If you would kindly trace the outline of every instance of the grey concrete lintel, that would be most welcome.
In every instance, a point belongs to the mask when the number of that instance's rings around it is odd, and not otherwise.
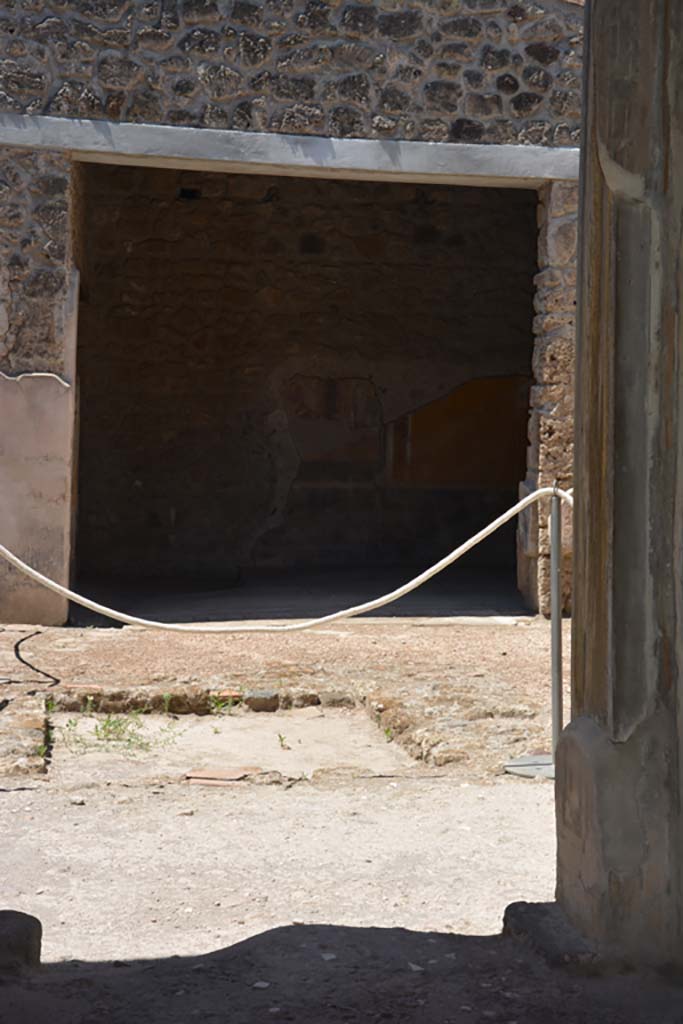
[[[578,180],[579,149],[523,145],[488,145],[328,138],[157,125],[0,113],[0,145],[67,151],[77,161],[113,164],[140,165],[197,170],[372,180],[373,179],[500,187],[537,188],[552,180]]]

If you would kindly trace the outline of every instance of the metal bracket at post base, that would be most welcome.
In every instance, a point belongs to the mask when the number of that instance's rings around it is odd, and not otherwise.
[[[550,753],[542,753],[526,755],[504,764],[504,773],[529,778],[545,778],[554,781],[555,773],[554,756]]]
[[[562,633],[562,566],[561,499],[555,482],[555,491],[551,498],[550,533],[551,587],[551,689],[552,711],[552,753],[546,753],[524,756],[507,763],[504,767],[506,773],[531,778],[537,777],[555,779],[554,758],[563,725]]]

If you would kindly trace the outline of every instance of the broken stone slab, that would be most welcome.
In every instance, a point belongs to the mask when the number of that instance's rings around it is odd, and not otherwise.
[[[280,693],[279,706],[281,710],[286,710],[292,708],[298,709],[319,706],[323,701],[323,695],[315,692],[304,690],[289,690]]]
[[[299,776],[293,777],[287,776],[278,771],[268,771],[261,769],[247,769],[241,770],[237,769],[233,771],[208,770],[204,775],[195,771],[185,776],[188,785],[197,785],[213,787],[229,787],[238,782],[244,782],[257,785],[282,785],[287,788],[302,780]]]
[[[523,942],[544,959],[550,966],[570,968],[582,973],[594,974],[607,966],[599,959],[596,951],[573,926],[557,903],[539,903],[517,902],[506,907],[503,923],[503,934]]]
[[[244,704],[251,710],[257,712],[274,712],[279,710],[280,704],[280,695],[278,691],[262,690],[245,691],[244,700]]]
[[[353,696],[347,692],[338,690],[321,691],[319,703],[324,707],[334,708],[335,707],[345,707],[350,708],[356,706],[356,702]]]
[[[229,768],[193,768],[187,772],[185,778],[194,784],[207,783],[211,784],[243,781],[249,777],[262,772],[262,768],[251,766],[242,766]]]
[[[9,910],[0,910],[0,971],[16,970],[25,967],[39,967],[40,961],[42,934],[42,924],[37,918],[21,912]]]

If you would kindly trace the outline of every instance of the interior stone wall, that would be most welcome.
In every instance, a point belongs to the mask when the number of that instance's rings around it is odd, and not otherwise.
[[[583,17],[582,0],[350,0],[76,0],[5,0],[0,11],[0,111],[256,131],[269,131],[337,137],[390,138],[464,142],[577,145],[580,130]]]
[[[536,271],[536,192],[202,174],[91,166],[86,174],[84,258],[79,330],[80,468],[77,555],[81,574],[218,574],[224,580],[240,566],[419,564],[443,553],[513,501],[525,466],[525,435],[532,356],[533,278]],[[438,462],[409,473],[399,456],[435,428],[443,443]],[[514,564],[513,528],[477,554],[485,563]],[[456,417],[460,432],[445,444],[451,409],[478,409],[479,420]],[[485,418],[465,390],[478,380],[488,400]]]
[[[573,487],[575,343],[578,207],[578,187],[575,183],[555,182],[540,190],[538,211],[539,233],[539,272],[536,278],[534,332],[535,338],[533,362],[534,382],[531,392],[528,432],[527,475],[520,489],[521,496],[554,483],[565,490]],[[520,516],[517,569],[519,587],[531,607],[548,614],[550,610],[550,554],[547,504],[533,506]],[[565,506],[563,510],[563,596],[565,611],[571,609],[573,536],[571,511]]]

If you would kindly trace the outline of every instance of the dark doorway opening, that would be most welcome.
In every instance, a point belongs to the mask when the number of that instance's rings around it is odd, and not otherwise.
[[[215,174],[91,165],[85,168],[83,262],[78,351],[80,430],[76,571],[80,587],[135,608],[181,618],[300,616],[374,596],[436,560],[514,502],[524,471],[532,349],[533,277],[536,270],[536,193],[531,191]],[[513,523],[486,542],[428,591],[386,610],[388,614],[452,614],[466,610],[520,611],[514,584],[515,541]]]

